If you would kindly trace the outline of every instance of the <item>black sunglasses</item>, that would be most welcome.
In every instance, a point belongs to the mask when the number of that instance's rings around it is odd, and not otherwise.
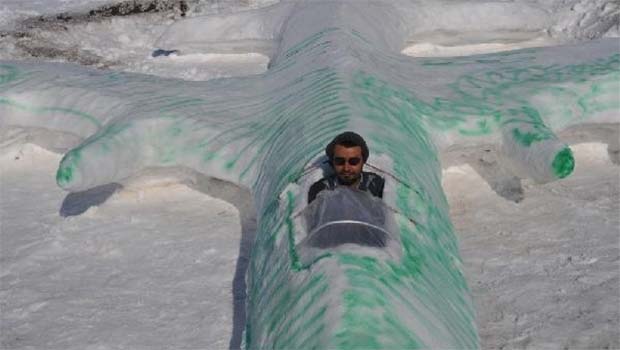
[[[347,161],[349,165],[353,166],[357,165],[361,162],[361,158],[357,157],[348,158],[340,157],[334,157],[333,160],[334,165],[343,166]]]

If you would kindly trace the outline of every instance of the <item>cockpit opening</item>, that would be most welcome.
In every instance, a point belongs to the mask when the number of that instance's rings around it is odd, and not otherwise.
[[[337,247],[344,244],[353,244],[370,247],[384,248],[393,235],[388,227],[392,221],[391,217],[392,213],[388,210],[382,200],[373,196],[367,192],[345,187],[338,187],[334,189],[320,192],[315,200],[303,210],[302,215],[306,236],[298,245],[300,248],[307,247],[326,249]]]

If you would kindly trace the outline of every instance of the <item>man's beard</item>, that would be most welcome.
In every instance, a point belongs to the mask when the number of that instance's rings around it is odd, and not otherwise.
[[[350,186],[352,185],[360,179],[360,175],[354,176],[356,175],[347,175],[347,177],[343,177],[345,176],[339,174],[338,177],[338,182],[342,185],[346,186]]]

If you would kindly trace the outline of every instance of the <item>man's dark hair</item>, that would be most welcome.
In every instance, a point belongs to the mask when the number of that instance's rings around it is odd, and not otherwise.
[[[369,154],[369,150],[365,141],[360,135],[354,132],[348,131],[336,136],[325,148],[325,152],[330,161],[332,161],[334,156],[334,150],[336,145],[341,145],[347,147],[346,148],[359,146],[362,150],[363,161],[366,162],[368,158]]]

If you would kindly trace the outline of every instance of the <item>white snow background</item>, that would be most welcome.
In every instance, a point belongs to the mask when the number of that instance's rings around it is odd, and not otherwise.
[[[91,193],[86,203],[57,187],[54,176],[61,156],[25,142],[0,149],[0,349],[224,349],[238,344],[239,334],[233,334],[233,279],[241,276],[238,261],[243,246],[239,214],[233,205],[171,181],[142,178],[127,187],[105,186]],[[571,135],[576,161],[576,171],[568,178],[542,186],[524,180],[524,199],[517,203],[498,196],[469,165],[445,167],[442,176],[475,304],[483,349],[585,349],[620,349],[620,171],[607,154],[607,146]],[[199,54],[151,58],[155,41],[175,19],[261,7],[276,2],[267,0],[173,1],[45,0],[0,0],[0,58],[66,61],[111,69],[198,80],[265,72],[268,58],[257,54],[231,55]],[[552,13],[562,15],[562,21],[539,37],[520,41],[515,38],[472,43],[464,36],[450,43],[432,38],[408,48],[405,53],[418,56],[463,55],[618,36],[619,3],[605,0],[530,0]],[[89,12],[113,4],[158,4],[162,11],[109,17],[102,11],[88,17]],[[605,131],[618,134],[618,125],[609,125]]]

